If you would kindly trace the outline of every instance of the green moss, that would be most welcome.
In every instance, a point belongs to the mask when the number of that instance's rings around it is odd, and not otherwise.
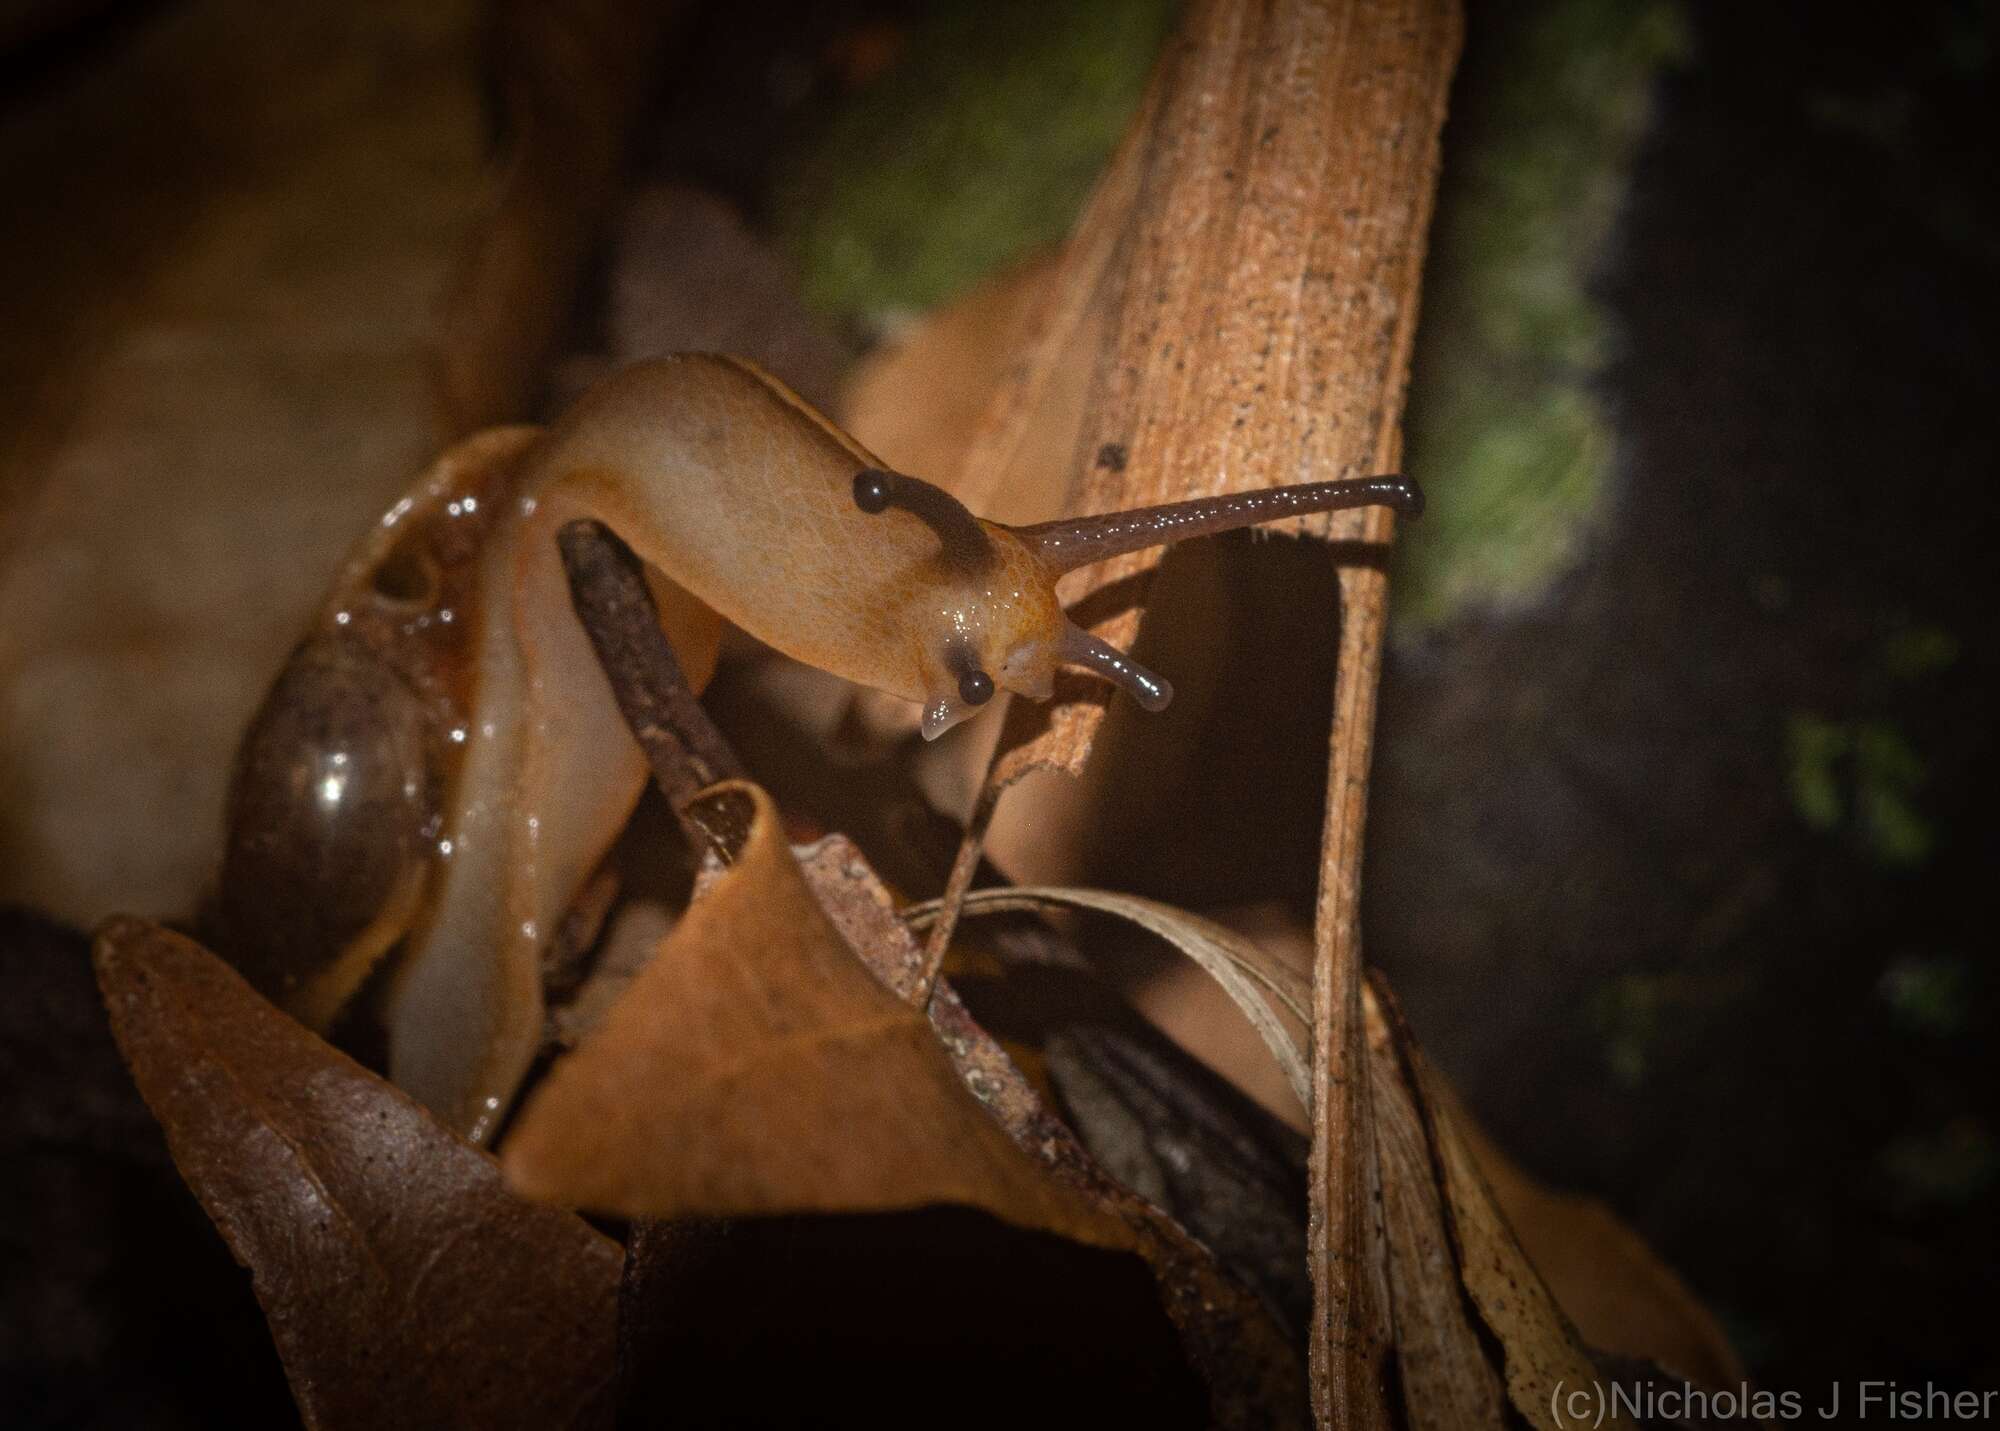
[[[1830,832],[1839,826],[1845,809],[1840,766],[1851,751],[1852,741],[1848,728],[1808,713],[1789,717],[1786,734],[1788,785],[1793,807],[1803,822],[1815,831]]]
[[[1177,8],[1168,0],[1029,0],[993,5],[961,2],[940,8],[913,28],[896,65],[843,106],[820,136],[788,164],[773,196],[778,227],[800,263],[807,300],[827,313],[873,327],[901,312],[927,309],[1016,257],[1066,234],[1093,181],[1130,120]]]
[[[1915,797],[1927,777],[1924,763],[1901,733],[1886,723],[1871,722],[1860,725],[1855,732],[1856,814],[1865,845],[1881,863],[1897,866],[1920,865],[1929,855],[1935,843],[1934,830],[1916,806]]]
[[[1883,664],[1892,677],[1901,681],[1914,680],[1946,670],[1956,663],[1961,651],[1961,642],[1950,632],[1939,627],[1918,625],[1897,630],[1884,641]]]
[[[1990,1130],[1977,1121],[1962,1118],[1934,1131],[1905,1135],[1884,1148],[1880,1161],[1895,1199],[1910,1214],[1940,1209],[1970,1206],[1983,1198],[2000,1180],[2000,1151]]]
[[[1917,795],[1927,779],[1926,765],[1895,726],[1883,721],[1834,722],[1802,712],[1789,718],[1786,734],[1788,784],[1794,808],[1806,825],[1825,834],[1849,827],[1864,851],[1882,865],[1912,867],[1927,859],[1935,842],[1935,830],[1917,806]]]
[[[1531,601],[1575,561],[1602,504],[1615,454],[1614,430],[1592,386],[1617,343],[1609,317],[1589,292],[1627,186],[1632,155],[1646,123],[1654,79],[1686,49],[1680,8],[1669,0],[1547,0],[1512,12],[1469,59],[1481,71],[1462,92],[1447,129],[1444,185],[1435,226],[1406,426],[1407,465],[1430,489],[1427,518],[1409,528],[1398,555],[1396,598],[1399,624],[1431,627],[1485,603],[1505,607]]]
[[[1945,1038],[1965,1031],[1968,1021],[1969,973],[1965,960],[1959,957],[1910,955],[1896,960],[1884,973],[1878,989],[1896,1024],[1907,1032]]]

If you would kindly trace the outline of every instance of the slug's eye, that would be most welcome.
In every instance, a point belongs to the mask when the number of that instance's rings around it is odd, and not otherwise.
[[[969,705],[982,705],[992,698],[995,690],[993,679],[984,670],[972,669],[963,673],[959,680],[959,692],[961,699]]]
[[[853,482],[853,496],[856,504],[864,513],[879,514],[889,507],[893,495],[891,474],[877,469],[865,469],[856,475]]]

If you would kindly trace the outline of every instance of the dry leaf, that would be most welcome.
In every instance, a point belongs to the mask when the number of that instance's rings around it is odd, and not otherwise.
[[[862,444],[892,466],[958,492],[963,481],[963,464],[988,408],[1048,297],[1058,266],[1055,254],[1041,254],[995,275],[878,346],[861,361],[846,383],[839,409],[844,424]],[[1066,451],[1045,465],[1052,476],[1061,472]]]
[[[1600,1376],[1574,1328],[1527,1257],[1496,1204],[1466,1141],[1452,1117],[1450,1095],[1424,1058],[1392,1002],[1368,988],[1365,1003],[1367,1050],[1379,1062],[1378,1046],[1396,1051],[1401,1085],[1422,1117],[1429,1145],[1429,1159],[1465,1293],[1503,1354],[1506,1392],[1515,1410],[1529,1423],[1546,1431],[1567,1431],[1557,1421],[1555,1401],[1559,1388],[1578,1389],[1598,1384]],[[1610,1407],[1602,1425],[1629,1428],[1631,1422]]]
[[[740,855],[692,906],[590,1040],[559,1063],[532,1096],[503,1152],[509,1182],[528,1196],[627,1215],[665,1217],[891,1209],[955,1202],[1100,1247],[1130,1248],[1127,1229],[1046,1178],[971,1098],[922,1014],[886,990],[854,956],[808,888],[767,795],[752,786],[723,786],[748,793],[757,808]]]
[[[1433,1153],[1430,1129],[1420,1109],[1420,1094],[1410,1086],[1390,1022],[1378,1016],[1368,1024],[1369,1081],[1376,1151],[1380,1171],[1398,1366],[1404,1409],[1411,1431],[1465,1431],[1506,1426],[1506,1388],[1472,1315],[1460,1277],[1457,1252],[1446,1217],[1440,1170]]]
[[[653,62],[682,7],[667,0],[585,0],[563,5],[508,0],[493,7],[491,50],[510,134],[511,152],[493,214],[464,253],[444,307],[436,383],[444,427],[450,436],[534,416],[535,399],[566,323],[604,214],[613,196],[628,131],[649,94]]]
[[[1222,987],[1260,1035],[1303,1105],[1309,1106],[1309,1054],[1302,1034],[1310,1018],[1310,987],[1286,963],[1266,957],[1255,944],[1229,928],[1158,901],[1102,890],[1044,887],[1009,887],[975,891],[965,896],[964,913],[1037,912],[1054,906],[1088,909],[1122,918],[1158,936],[1195,962]],[[921,928],[933,918],[941,902],[933,901],[905,911],[914,926]]]
[[[940,979],[929,1002],[930,1020],[961,1078],[1022,1149],[1030,1153],[1051,1176],[1126,1225],[1154,1274],[1189,1356],[1209,1386],[1211,1419],[1220,1427],[1293,1425],[1304,1416],[1302,1375],[1292,1346],[1257,1299],[1220,1270],[1212,1255],[1167,1214],[1104,1172],[1065,1123],[1054,1115],[998,1043],[972,1017],[949,983]],[[890,896],[852,843],[835,834],[802,854],[809,880],[834,921],[882,984],[914,998],[925,966],[924,955],[897,914]]]
[[[1302,1],[1254,10],[1219,0],[1194,7],[1168,47],[1146,103],[1065,249],[1034,340],[998,397],[958,490],[978,510],[1010,519],[1017,489],[1043,490],[1050,433],[1069,436],[1065,510],[1086,512],[1375,470],[1389,447],[1412,323],[1417,272],[1457,23],[1446,4],[1347,4]],[[1049,724],[1060,733],[1005,767],[1021,774],[1034,763],[1075,768],[1086,753],[1102,693],[1085,686],[1062,687]],[[1141,554],[1078,574],[1063,589],[1072,602],[1116,584],[1134,595],[1098,632],[1124,643],[1134,627],[1137,594],[1129,579],[1152,568],[1158,554]],[[1377,541],[1388,535],[1386,513],[1310,518],[1306,530]]]
[[[115,1036],[143,1096],[165,1130],[175,1163],[253,1279],[306,1424],[314,1428],[578,1427],[604,1424],[613,1372],[619,1248],[573,1215],[523,1202],[508,1193],[493,1161],[434,1122],[419,1106],[270,1006],[224,963],[188,939],[140,920],[120,918],[100,930],[94,960]]]
[[[1494,1200],[1530,1260],[1586,1344],[1595,1351],[1649,1362],[1698,1383],[1726,1389],[1746,1381],[1745,1369],[1711,1313],[1628,1225],[1595,1199],[1546,1187],[1528,1176],[1500,1151],[1465,1111],[1454,1090],[1439,1076],[1429,1084],[1472,1154]]]

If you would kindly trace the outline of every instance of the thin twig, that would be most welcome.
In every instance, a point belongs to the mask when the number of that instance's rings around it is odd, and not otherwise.
[[[917,1001],[920,1008],[928,1007],[931,992],[937,982],[948,946],[955,932],[964,900],[981,866],[984,841],[1002,790],[989,781],[983,787],[970,818],[939,902],[938,912],[925,946],[924,963]]]
[[[656,782],[692,841],[706,848],[723,842],[690,808],[699,792],[720,781],[741,778],[746,774],[739,759],[700,705],[660,624],[656,606],[636,558],[613,534],[596,521],[582,520],[569,523],[557,534],[575,609],[605,672],[623,716],[646,756]]]

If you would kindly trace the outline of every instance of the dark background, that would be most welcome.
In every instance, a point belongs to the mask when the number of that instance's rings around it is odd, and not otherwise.
[[[1620,442],[1606,513],[1576,569],[1528,606],[1468,614],[1394,644],[1384,687],[1367,882],[1366,937],[1427,1044],[1501,1143],[1549,1183],[1602,1196],[1716,1311],[1758,1382],[1815,1398],[1835,1379],[2000,1385],[1991,1307],[2000,1171],[1990,893],[2000,854],[1995,828],[1996,449],[1990,340],[2000,316],[2000,229],[1986,136],[1996,23],[1990,6],[1924,0],[1892,8],[1686,3],[1689,54],[1663,73],[1595,293],[1615,317],[1619,340],[1600,386]],[[266,1424],[288,1404],[248,1287],[180,1186],[104,1035],[75,935],[15,914],[0,930],[1,1335],[11,1396],[62,1426]],[[788,126],[720,76],[789,43],[803,53],[855,15],[898,17],[912,6],[803,7],[788,26],[744,15],[706,18],[654,147],[697,129],[746,136],[691,160],[699,177],[750,205]],[[171,6],[109,4],[8,41],[0,124],[33,109]],[[1452,159],[1473,143],[1521,7],[1475,5],[1447,144],[1441,225],[1464,199]],[[691,108],[734,104],[725,121],[690,123]]]

